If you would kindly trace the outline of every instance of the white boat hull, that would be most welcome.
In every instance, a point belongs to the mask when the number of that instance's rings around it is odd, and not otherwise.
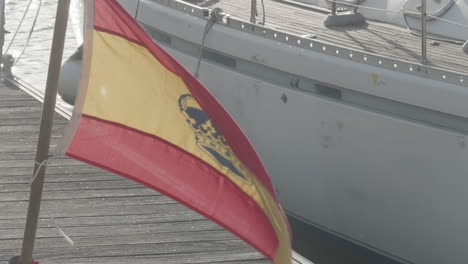
[[[235,118],[256,147],[271,175],[283,205],[289,213],[320,227],[377,249],[388,254],[417,263],[464,263],[468,254],[464,250],[468,235],[465,224],[468,220],[468,196],[466,190],[468,186],[468,153],[465,136],[334,102],[327,99],[267,83],[232,72],[212,64],[204,63],[201,68],[201,80],[214,94]],[[167,50],[190,69],[194,69],[195,59],[172,50]],[[288,98],[285,104],[281,98],[284,93]]]
[[[254,144],[271,175],[282,203],[288,213],[315,226],[399,260],[418,264],[465,263],[468,256],[465,246],[468,241],[468,193],[468,150],[466,133],[451,125],[445,126],[443,121],[436,125],[400,116],[397,108],[390,112],[380,111],[316,93],[269,81],[235,69],[204,60],[200,68],[200,80],[230,112]],[[378,98],[385,102],[426,109],[424,113],[439,118],[437,113],[464,118],[468,118],[468,92],[465,87],[380,68],[311,51],[215,25],[205,41],[209,49],[222,52],[232,57],[308,78],[334,87]],[[138,20],[145,25],[192,43],[200,44],[205,21],[149,1],[141,1]],[[161,45],[190,71],[194,72],[198,57],[164,44]],[[359,102],[359,96],[349,101]]]

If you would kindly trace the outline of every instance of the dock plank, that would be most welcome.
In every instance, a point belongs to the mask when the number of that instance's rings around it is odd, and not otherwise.
[[[213,263],[269,263],[261,254],[233,235],[212,222],[170,199],[154,191],[126,179],[59,155],[48,167],[42,207],[34,256],[43,263]],[[5,83],[0,83],[0,213],[0,255],[5,263],[11,257],[20,253],[29,193],[29,184],[32,174],[34,152],[36,147],[41,108],[41,104],[20,90],[6,87]],[[53,133],[52,151],[60,139],[61,132],[67,122],[63,117],[56,115]],[[75,241],[73,247],[65,242],[55,229],[55,222]]]
[[[140,264],[151,263],[177,264],[184,263],[222,263],[241,264],[250,263],[257,264],[270,263],[263,256],[245,243],[219,226],[176,202],[156,192],[126,179],[62,156],[58,156],[48,165],[42,208],[39,222],[34,257],[44,263],[99,263],[103,264],[136,263]],[[0,154],[0,224],[0,255],[5,263],[11,257],[20,253],[29,193],[29,184],[32,174],[34,153],[36,145],[41,105],[21,90],[9,88],[0,82]],[[64,118],[56,114],[52,140],[52,151],[61,138],[61,132],[68,121]],[[74,245],[70,245],[57,233],[56,224],[73,239]],[[293,264],[310,263],[296,255]]]

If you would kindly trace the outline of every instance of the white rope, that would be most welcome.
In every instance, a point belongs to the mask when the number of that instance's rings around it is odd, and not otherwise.
[[[55,220],[51,215],[47,209],[45,209],[46,212],[49,218],[49,219],[53,224],[58,233],[69,245],[73,247],[74,246],[74,242],[61,228]]]
[[[33,176],[29,183],[29,185],[32,185],[35,181],[36,180],[39,173],[42,168],[42,167],[46,166],[49,162],[51,162],[55,155],[51,154],[46,159],[41,162],[38,162],[36,159],[34,162],[37,167]]]
[[[44,208],[44,210],[47,214],[49,218],[49,219],[53,224],[59,235],[72,246],[74,245],[74,242],[63,230],[51,215],[48,210]],[[47,158],[41,162],[36,161],[34,162],[37,166],[34,174],[33,177],[29,183],[31,186],[37,178],[38,175],[40,170],[48,164],[55,158],[55,154],[50,154]],[[44,207],[45,207],[45,204],[44,203]]]

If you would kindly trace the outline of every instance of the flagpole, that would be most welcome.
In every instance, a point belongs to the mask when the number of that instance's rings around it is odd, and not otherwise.
[[[30,264],[32,261],[32,257],[41,203],[45,173],[45,166],[39,166],[38,164],[46,160],[49,154],[49,149],[53,119],[55,111],[55,106],[62,59],[63,50],[69,12],[70,0],[59,0],[58,3],[51,52],[42,114],[38,141],[35,161],[34,174],[35,176],[37,171],[37,177],[31,185],[31,189],[27,216],[21,255],[19,264]]]
[[[0,73],[2,72],[3,66],[2,67],[3,59],[3,51],[5,32],[5,0],[0,0]]]

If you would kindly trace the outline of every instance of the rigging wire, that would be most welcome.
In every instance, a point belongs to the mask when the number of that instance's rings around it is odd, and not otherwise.
[[[17,27],[7,47],[4,52],[4,54],[7,54],[15,39],[21,27],[33,1],[34,0],[30,0]]]
[[[397,11],[380,8],[364,6],[362,6],[358,4],[354,4],[346,2],[335,0],[328,0],[328,2],[340,4],[353,7],[357,7],[357,8],[373,10],[379,11],[383,11],[391,13],[404,13],[401,11]],[[411,11],[408,11],[408,12],[416,14],[421,14],[416,12]]]
[[[19,62],[27,47],[29,43],[36,24],[37,20],[39,16],[40,10],[43,3],[43,0],[39,0],[39,4],[38,5],[33,23],[28,36],[21,52],[16,60],[14,64],[15,65]]]
[[[466,28],[468,28],[468,25],[466,25],[459,23],[449,20],[445,19],[430,15],[427,15],[427,17],[433,18],[439,20],[455,25],[460,26]]]
[[[427,36],[427,39],[454,44],[459,45],[463,45],[464,43],[465,42],[454,39],[446,38],[431,36]],[[422,37],[420,32],[417,31],[410,28],[407,21],[407,15],[403,16],[404,22],[408,31],[410,32],[410,34],[420,37]]]
[[[420,15],[422,13],[408,10],[403,10],[397,11],[380,8],[373,7],[361,6],[358,4],[354,4],[340,1],[336,0],[329,0],[329,2],[332,2],[357,8],[381,11],[389,13],[394,13],[403,14],[404,22],[408,31],[412,34],[418,36],[422,35],[417,31],[412,29],[408,24],[407,19],[407,15]],[[440,38],[432,36],[428,36],[428,39],[449,43],[461,45],[465,43],[454,39],[446,38]],[[425,16],[433,19],[438,20],[454,25],[466,28],[468,28],[468,25],[466,25],[431,15],[427,15]]]

